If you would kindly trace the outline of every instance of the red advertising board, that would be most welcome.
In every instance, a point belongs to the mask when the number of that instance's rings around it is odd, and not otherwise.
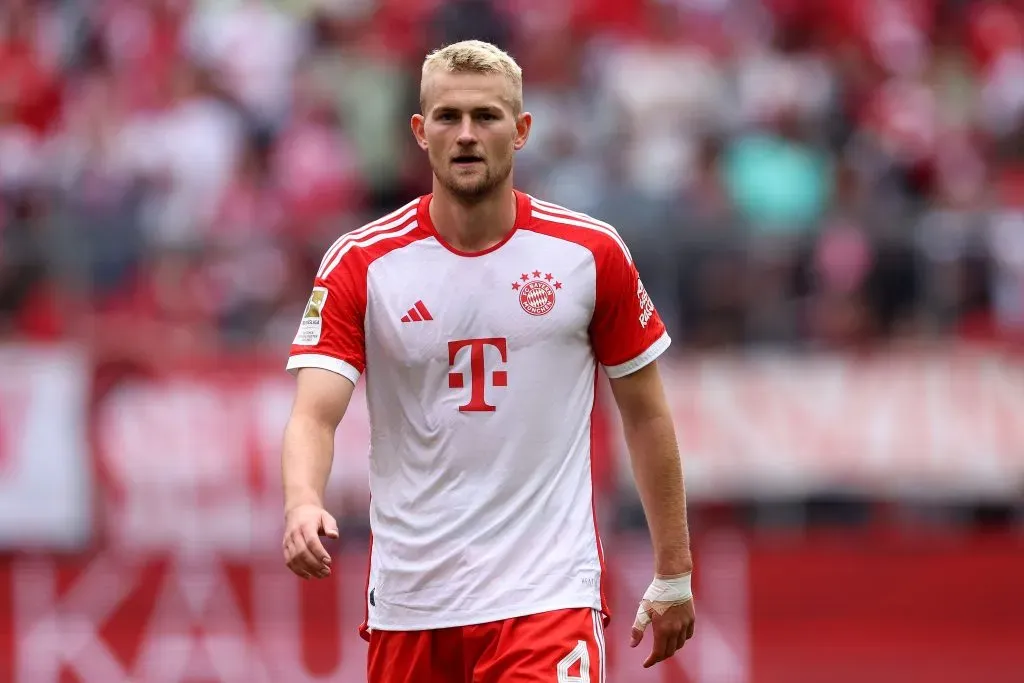
[[[0,559],[0,683],[362,683],[366,645],[356,636],[366,561],[363,541],[351,537],[335,548],[337,575],[325,582],[302,582],[285,571],[278,553],[282,530],[279,464],[281,434],[291,405],[293,381],[279,368],[236,358],[114,383],[89,402],[80,358],[21,350],[2,367],[19,369],[0,378],[0,487],[0,539],[11,552]],[[624,647],[636,602],[650,579],[652,564],[646,537],[605,534],[614,620],[608,640],[609,682],[716,683],[899,681],[1012,683],[1024,670],[1024,539],[953,534],[905,537],[866,534],[757,536],[735,529],[704,529],[694,528],[697,557],[698,635],[681,656],[648,672],[640,667],[645,652]],[[705,360],[664,366],[694,503],[748,493],[787,495],[847,487],[889,495],[920,492],[920,485],[947,496],[981,493],[1000,498],[1024,481],[1024,437],[1018,416],[1024,413],[1021,370],[1000,360],[911,355],[881,359]],[[368,420],[360,390],[339,432],[328,504],[341,518],[365,519]],[[47,544],[25,532],[46,523],[54,534]],[[93,532],[86,550],[67,554],[69,528],[80,545]],[[621,450],[618,474],[629,477]],[[45,476],[27,475],[42,461]]]
[[[695,637],[677,657],[648,671],[640,666],[649,642],[634,651],[626,647],[632,612],[650,577],[651,561],[644,537],[608,537],[614,619],[608,637],[609,681],[644,683],[840,683],[921,681],[927,683],[1017,683],[1024,668],[1024,587],[1024,542],[1020,539],[973,537],[908,540],[850,536],[758,539],[738,532],[715,531],[698,536],[698,623]],[[11,683],[363,683],[366,647],[358,637],[365,555],[354,548],[337,552],[336,576],[323,582],[304,582],[290,575],[276,558],[267,556],[235,561],[181,551],[160,557],[110,551],[79,558],[21,557],[0,561],[0,681]]]
[[[1013,683],[1024,679],[1024,534],[943,533],[897,530],[881,536],[859,533],[818,533],[795,541],[782,534],[753,539],[749,546],[749,611],[752,649],[751,682],[784,681],[788,683],[859,683],[866,680],[875,683]]]

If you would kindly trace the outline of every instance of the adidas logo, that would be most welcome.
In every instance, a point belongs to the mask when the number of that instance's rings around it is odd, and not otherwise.
[[[410,308],[406,315],[401,318],[401,322],[405,323],[425,321],[429,321],[433,320],[432,316],[422,301],[417,301],[414,306]]]

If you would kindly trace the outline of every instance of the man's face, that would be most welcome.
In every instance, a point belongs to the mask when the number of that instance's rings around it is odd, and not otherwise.
[[[510,102],[512,90],[506,79],[499,74],[481,74],[436,72],[427,75],[423,91],[423,114],[413,116],[412,127],[418,143],[427,152],[433,172],[442,185],[456,197],[465,201],[478,201],[489,195],[511,175],[514,152],[524,146],[532,120],[528,112],[515,116]]]

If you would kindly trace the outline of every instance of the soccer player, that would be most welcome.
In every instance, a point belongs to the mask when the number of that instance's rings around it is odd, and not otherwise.
[[[513,155],[527,143],[533,117],[523,110],[521,69],[508,55],[489,43],[468,40],[429,54],[422,67],[421,112],[411,118],[412,133],[433,167],[433,190],[381,219],[340,237],[323,256],[286,365],[297,377],[296,397],[284,436],[285,560],[292,571],[305,578],[330,576],[332,561],[318,537],[338,537],[337,521],[324,509],[324,491],[331,467],[335,431],[364,372],[370,421],[371,546],[362,635],[369,643],[369,683],[604,683],[605,629],[608,620],[603,553],[594,515],[591,475],[591,423],[598,367],[610,378],[653,542],[656,574],[637,611],[630,645],[637,646],[650,624],[654,640],[645,667],[671,657],[693,633],[694,614],[683,480],[676,440],[656,361],[671,342],[621,238],[611,225],[513,189]]]

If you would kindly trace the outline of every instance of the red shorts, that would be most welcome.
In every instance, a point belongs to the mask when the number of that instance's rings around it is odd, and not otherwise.
[[[604,683],[605,643],[601,613],[588,607],[547,612],[477,625],[422,631],[373,631],[370,635],[368,666],[368,683]]]

